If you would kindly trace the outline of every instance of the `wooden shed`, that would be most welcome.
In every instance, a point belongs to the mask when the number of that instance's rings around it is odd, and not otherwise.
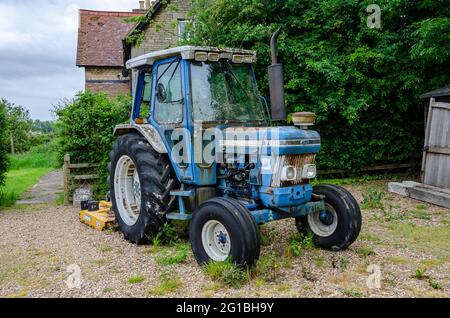
[[[423,201],[450,208],[450,85],[422,95],[421,97],[425,105],[426,125],[421,174],[421,183],[409,181],[401,183],[389,183],[389,191],[395,193],[411,197]]]

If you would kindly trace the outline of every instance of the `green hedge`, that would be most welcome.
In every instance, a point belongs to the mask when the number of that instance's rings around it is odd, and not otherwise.
[[[321,169],[357,169],[362,166],[386,163],[396,163],[419,159],[423,142],[423,108],[419,96],[423,93],[450,83],[449,61],[450,57],[450,8],[440,1],[382,0],[374,2],[381,7],[381,29],[371,29],[367,27],[367,6],[374,1],[333,0],[195,0],[191,14],[196,22],[189,39],[190,44],[248,48],[258,52],[256,71],[260,90],[264,95],[268,95],[267,67],[270,63],[269,39],[273,31],[283,26],[283,32],[279,40],[279,55],[285,66],[287,108],[290,113],[297,111],[313,111],[319,116],[316,128],[322,135],[323,147],[318,159]]]
[[[98,171],[100,178],[94,188],[95,195],[104,195],[107,190],[106,180],[107,176],[108,155],[112,148],[113,138],[113,129],[118,124],[126,122],[129,120],[131,109],[131,103],[129,98],[120,96],[113,100],[109,99],[105,94],[101,93],[97,94],[87,92],[78,94],[74,100],[66,102],[56,108],[55,111],[58,119],[56,125],[57,145],[59,161],[62,163],[65,154],[70,154],[72,162],[87,163],[101,163],[101,167]]]

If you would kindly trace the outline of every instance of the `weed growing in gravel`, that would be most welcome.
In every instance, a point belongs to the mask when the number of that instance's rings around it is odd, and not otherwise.
[[[370,255],[375,255],[375,252],[372,247],[366,246],[364,246],[359,248],[358,247],[357,251],[359,254],[365,257],[372,256]]]
[[[381,241],[379,237],[375,235],[368,233],[363,233],[359,236],[359,240],[375,242],[376,243],[380,243]]]
[[[189,254],[189,244],[183,243],[176,243],[173,251],[164,251],[159,255],[156,258],[157,263],[161,265],[167,266],[170,265],[179,264],[185,262]]]
[[[421,280],[429,277],[426,275],[426,271],[428,271],[424,268],[417,268],[415,271],[413,276],[411,277]]]
[[[441,284],[435,280],[431,278],[428,281],[430,286],[434,289],[437,290],[441,290],[443,288]]]
[[[180,278],[174,274],[166,273],[168,272],[163,272],[160,276],[159,280],[159,284],[149,289],[148,292],[149,295],[158,296],[162,296],[171,293],[175,292],[176,290],[182,286],[182,282]]]
[[[385,192],[372,188],[368,188],[367,192],[363,194],[363,200],[361,203],[361,208],[366,209],[382,209],[383,205],[382,200],[383,200],[385,196]]]
[[[289,240],[289,244],[285,252],[286,256],[290,257],[294,256],[295,257],[300,256],[302,252],[302,250],[309,250],[313,248],[314,248],[313,237],[312,233],[309,233],[306,235],[300,233],[296,233],[290,237]]]
[[[106,253],[114,251],[112,250],[114,249],[110,246],[103,246],[105,247],[101,247],[100,251],[103,253]]]
[[[240,288],[242,285],[246,283],[249,277],[248,273],[244,270],[240,268],[229,259],[223,262],[218,262],[212,261],[205,265],[203,268],[206,275],[213,280],[219,282],[236,289]]]
[[[418,210],[426,210],[428,207],[425,205],[423,204],[419,204],[414,207]]]
[[[133,284],[137,284],[143,282],[145,280],[145,276],[141,275],[136,275],[138,276],[133,276],[128,278],[128,283]]]
[[[421,209],[420,210],[418,209],[419,210],[414,210],[410,212],[409,213],[412,218],[427,220],[431,220],[431,216],[429,212],[425,210]]]
[[[261,278],[267,281],[276,281],[279,275],[280,269],[291,267],[290,263],[287,259],[280,256],[275,253],[271,253],[261,256],[256,265],[252,269],[250,273],[252,277]]]
[[[275,227],[266,225],[261,228],[261,245],[264,246],[268,246],[273,244],[276,240],[278,233]]]
[[[343,257],[343,258],[340,259],[339,264],[339,268],[341,272],[345,272],[348,268],[349,262],[348,258]]]
[[[164,244],[164,245],[173,246],[178,243],[180,243],[180,239],[177,234],[176,231],[173,226],[167,223],[165,223],[161,231],[154,237],[152,241],[154,249],[157,250],[158,247]]]
[[[348,297],[359,298],[365,297],[365,294],[357,290],[351,289],[341,289],[341,293],[346,296]]]

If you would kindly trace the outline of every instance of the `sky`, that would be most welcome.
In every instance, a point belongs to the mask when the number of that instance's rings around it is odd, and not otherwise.
[[[137,0],[0,0],[0,97],[30,110],[31,119],[50,120],[54,119],[51,109],[63,99],[72,97],[78,92],[84,90],[84,72],[82,68],[76,67],[76,58],[78,19],[78,9],[85,9],[119,11],[128,11],[139,6]]]

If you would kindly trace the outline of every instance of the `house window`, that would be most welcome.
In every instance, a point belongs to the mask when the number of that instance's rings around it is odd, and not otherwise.
[[[188,25],[191,24],[191,21],[187,20],[179,20],[178,23],[178,28],[177,33],[179,40],[185,40],[189,39],[189,29]]]

